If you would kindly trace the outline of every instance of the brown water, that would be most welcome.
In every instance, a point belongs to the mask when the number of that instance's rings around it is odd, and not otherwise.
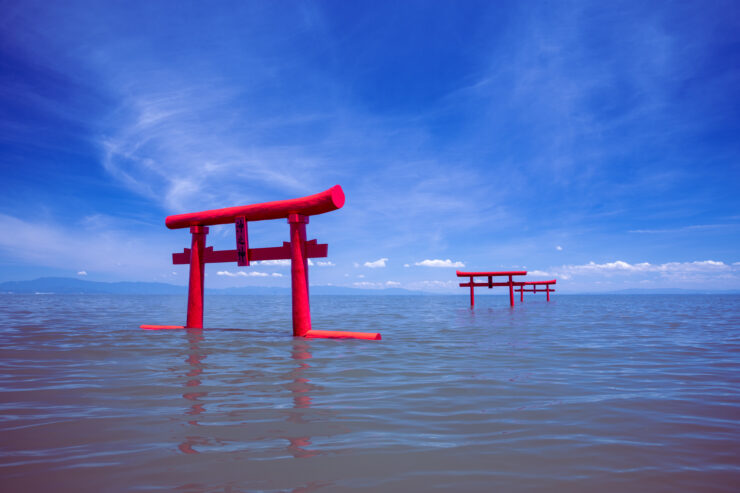
[[[556,296],[551,303],[532,297],[512,310],[504,297],[478,297],[475,310],[468,309],[466,296],[390,297],[318,296],[311,299],[315,328],[383,332],[383,341],[302,340],[291,338],[289,297],[206,297],[206,326],[204,331],[141,331],[139,323],[183,323],[184,297],[154,296],[1,295],[0,310],[0,490],[4,492],[233,491],[543,491],[738,491],[740,487],[740,296]]]

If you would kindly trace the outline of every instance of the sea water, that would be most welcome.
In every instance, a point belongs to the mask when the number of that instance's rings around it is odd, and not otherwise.
[[[381,332],[384,340],[308,340],[291,337],[291,304],[288,296],[206,296],[206,330],[143,331],[139,324],[183,324],[186,298],[177,296],[39,295],[0,295],[0,491],[110,492],[129,491],[233,492],[520,491],[739,491],[740,483],[740,296],[583,296],[554,294],[551,303],[538,294],[511,308],[504,296],[478,296],[473,310],[464,296],[313,296],[311,302],[314,329]]]

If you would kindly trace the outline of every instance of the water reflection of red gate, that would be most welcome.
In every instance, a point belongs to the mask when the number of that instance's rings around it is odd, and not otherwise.
[[[204,364],[202,362],[207,356],[201,349],[200,344],[204,339],[202,330],[198,329],[187,329],[188,349],[188,356],[185,360],[191,368],[189,370],[186,375],[189,378],[186,383],[186,392],[181,396],[191,402],[190,407],[186,412],[186,415],[193,417],[188,420],[188,424],[194,426],[199,426],[197,418],[205,409],[201,399],[207,396],[207,392],[203,392],[196,390],[201,384],[200,377],[203,371]],[[207,439],[196,436],[186,436],[185,441],[178,445],[178,449],[182,452],[188,454],[194,454],[199,452],[193,448],[196,445],[208,445]]]
[[[293,344],[291,356],[298,364],[290,373],[291,380],[293,381],[286,386],[291,391],[293,399],[293,409],[288,415],[288,421],[293,423],[302,424],[307,424],[302,411],[311,407],[311,397],[309,393],[314,387],[304,375],[304,372],[310,368],[308,361],[312,356],[310,350],[310,346],[307,342],[296,340]],[[289,452],[296,458],[305,458],[312,457],[320,453],[318,451],[305,449],[312,444],[311,437],[305,436],[300,437],[286,437],[290,443],[288,447]]]
[[[188,329],[187,333],[188,353],[185,361],[189,367],[186,376],[185,391],[181,396],[189,402],[189,408],[184,412],[187,417],[187,424],[195,427],[200,426],[198,419],[206,410],[202,400],[208,396],[207,392],[197,390],[202,385],[201,378],[205,366],[203,362],[207,356],[199,344],[204,341],[203,331],[199,329]],[[305,409],[309,409],[312,403],[310,392],[315,388],[303,373],[311,367],[308,362],[312,357],[310,344],[304,339],[297,339],[293,342],[291,357],[298,364],[288,374],[291,381],[285,386],[292,393],[293,405],[288,414],[287,422],[304,425],[310,424],[304,417]],[[284,436],[289,443],[287,450],[296,458],[309,458],[321,453],[307,448],[312,444],[310,436]],[[214,444],[206,437],[194,435],[189,435],[178,445],[178,449],[185,454],[198,454],[197,446],[210,446]]]

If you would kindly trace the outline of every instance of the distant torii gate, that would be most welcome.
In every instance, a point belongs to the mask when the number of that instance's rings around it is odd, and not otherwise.
[[[555,291],[555,289],[549,286],[556,284],[557,281],[553,279],[548,281],[529,281],[521,283],[515,291],[518,291],[520,294],[520,302],[523,302],[524,300],[523,296],[524,292],[538,293],[537,287],[540,286],[539,293],[547,293],[547,301],[550,302],[550,293]],[[526,289],[525,286],[531,286],[531,289]]]
[[[322,330],[312,330],[311,325],[308,284],[308,259],[328,256],[328,245],[306,240],[306,225],[309,221],[309,216],[321,214],[339,209],[344,205],[345,197],[341,187],[337,185],[325,191],[307,197],[169,216],[165,222],[169,230],[189,227],[192,235],[191,248],[173,255],[173,264],[190,264],[186,326],[141,325],[142,329],[203,329],[204,269],[206,263],[235,262],[240,266],[249,266],[251,261],[291,259],[293,336],[316,338],[346,338],[379,340],[382,336],[378,333],[349,332]],[[281,247],[261,248],[249,248],[248,231],[248,222],[287,218],[290,228],[290,242],[284,242]],[[213,251],[213,247],[205,247],[210,225],[225,224],[234,223],[236,232],[236,250]]]
[[[518,281],[513,281],[513,276],[523,276],[527,274],[527,271],[506,271],[484,272],[466,272],[456,271],[457,277],[469,277],[469,283],[459,283],[459,287],[470,287],[470,306],[474,307],[474,287],[488,287],[489,289],[495,286],[508,286],[509,290],[510,306],[514,307],[514,287],[523,284]],[[508,277],[508,281],[500,282],[493,282],[493,277]],[[475,282],[475,277],[482,277],[487,278],[487,282]]]

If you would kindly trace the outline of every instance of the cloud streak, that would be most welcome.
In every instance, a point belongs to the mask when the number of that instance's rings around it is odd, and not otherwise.
[[[238,271],[234,272],[223,270],[225,271],[218,271],[217,274],[219,276],[234,277],[283,277],[283,274],[279,273],[268,273],[257,271]]]
[[[444,260],[438,259],[426,259],[419,262],[415,262],[414,265],[419,266],[431,267],[454,268],[459,268],[466,267],[464,263],[460,261],[453,261],[449,259]]]
[[[363,264],[365,267],[372,268],[382,268],[386,267],[386,265],[389,259],[387,258],[382,258],[375,261],[368,261]]]

